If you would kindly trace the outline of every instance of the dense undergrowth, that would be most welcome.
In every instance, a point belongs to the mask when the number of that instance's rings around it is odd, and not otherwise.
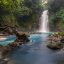
[[[49,17],[50,22],[50,26],[52,30],[59,31],[64,31],[64,0],[49,0],[48,6],[49,12],[50,13],[49,15],[50,19]]]
[[[30,30],[31,31],[33,29],[34,30],[33,28],[37,28],[38,27],[38,23],[39,23],[39,17],[43,8],[42,6],[42,0],[28,0],[28,1],[27,0],[0,0],[0,27],[4,26],[5,27],[7,25],[7,26],[12,26],[12,27],[21,27],[22,28],[22,30]],[[31,28],[32,28],[32,29]]]

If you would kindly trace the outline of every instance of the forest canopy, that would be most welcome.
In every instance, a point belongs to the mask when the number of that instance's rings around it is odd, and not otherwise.
[[[49,0],[48,7],[50,15],[49,18],[50,16],[50,20],[51,24],[50,24],[54,29],[54,27],[60,31],[63,31],[64,29],[64,0]]]
[[[7,25],[10,26],[18,26],[27,27],[28,29],[27,25],[28,27],[27,23],[32,25],[30,25],[32,28],[33,24],[35,24],[36,20],[38,23],[38,19],[37,20],[34,18],[38,18],[40,13],[43,8],[42,5],[42,0],[27,0],[29,1],[25,0],[0,0],[0,25],[3,26]]]

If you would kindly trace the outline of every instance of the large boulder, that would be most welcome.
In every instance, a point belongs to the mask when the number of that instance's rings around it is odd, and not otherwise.
[[[17,36],[17,40],[21,42],[25,42],[23,43],[28,42],[29,42],[28,36],[25,34],[21,34],[17,33],[16,36]]]
[[[51,35],[49,38],[47,46],[48,48],[56,50],[58,49],[62,49],[63,48],[63,44],[61,39],[63,38],[58,34],[54,33],[56,34]]]
[[[62,49],[63,47],[64,46],[60,43],[58,43],[54,42],[56,43],[51,43],[47,44],[47,47],[54,50]]]

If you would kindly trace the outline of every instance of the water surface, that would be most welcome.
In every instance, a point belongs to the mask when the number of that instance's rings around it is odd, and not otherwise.
[[[46,42],[47,38],[46,39],[47,35],[45,34],[32,34],[30,37],[31,40],[32,41],[27,44],[23,45],[18,49],[13,52],[13,54],[11,54],[10,58],[10,62],[9,60],[8,64],[12,64],[10,63],[15,64],[64,64],[64,52],[59,52],[62,50],[54,51],[52,50],[47,48],[46,46],[47,44],[47,40]]]

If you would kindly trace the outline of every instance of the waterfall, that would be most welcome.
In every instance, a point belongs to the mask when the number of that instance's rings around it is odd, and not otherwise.
[[[49,32],[49,28],[48,21],[48,10],[44,10],[42,14],[41,18],[40,22],[41,21],[39,32]]]

